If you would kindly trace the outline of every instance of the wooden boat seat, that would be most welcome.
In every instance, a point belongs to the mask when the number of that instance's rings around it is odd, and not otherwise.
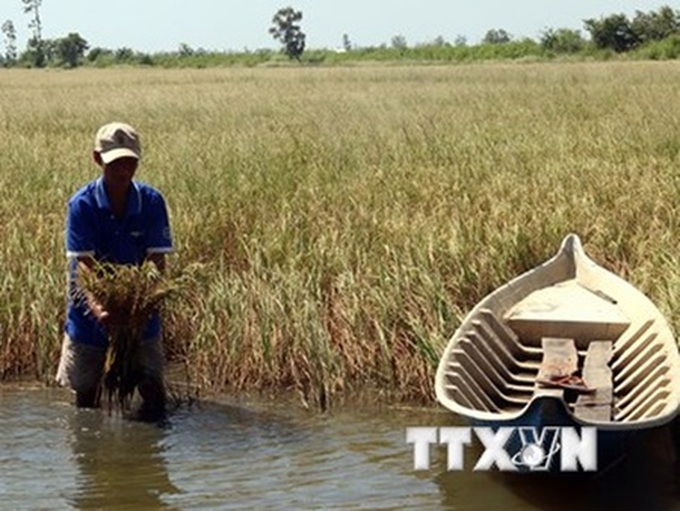
[[[537,381],[535,389],[535,393],[544,396],[550,396],[561,398],[564,396],[564,390],[560,388],[549,388],[538,382],[539,380],[548,381],[555,377],[572,375],[577,369],[578,359],[578,354],[575,344],[574,339],[568,338],[548,338],[541,339],[543,351],[543,356],[537,377]]]
[[[609,365],[613,350],[611,341],[590,341],[582,372],[584,380],[589,387],[595,388],[595,392],[591,394],[583,394],[578,397],[575,407],[574,414],[577,418],[592,421],[608,422],[612,419],[613,385],[612,371]]]
[[[508,311],[504,318],[509,327],[523,340],[536,346],[540,345],[540,340],[545,337],[565,337],[574,339],[579,348],[585,348],[590,339],[614,340],[619,337],[630,324],[630,320],[624,315],[614,299],[600,291],[594,291],[585,287],[574,280],[570,280],[532,292]]]

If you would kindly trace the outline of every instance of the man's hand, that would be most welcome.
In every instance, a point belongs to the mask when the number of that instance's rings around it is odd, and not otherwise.
[[[100,304],[96,303],[90,308],[96,320],[106,327],[112,327],[122,325],[127,321],[123,314],[119,314],[114,311],[105,310]]]
[[[84,294],[87,305],[94,318],[99,322],[106,327],[110,327],[122,325],[127,321],[127,318],[123,315],[113,311],[106,310],[102,304],[89,292],[85,290]],[[92,271],[95,264],[94,258],[89,257],[78,258],[78,264],[79,270],[85,272]]]

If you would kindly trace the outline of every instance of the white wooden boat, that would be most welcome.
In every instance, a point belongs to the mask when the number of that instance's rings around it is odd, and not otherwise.
[[[435,385],[437,399],[444,406],[475,424],[523,426],[595,426],[600,431],[644,430],[668,423],[676,416],[680,403],[680,385],[678,349],[673,334],[661,313],[647,297],[628,282],[599,266],[586,255],[577,236],[570,234],[565,238],[559,251],[553,258],[495,290],[474,307],[451,338],[439,362]]]

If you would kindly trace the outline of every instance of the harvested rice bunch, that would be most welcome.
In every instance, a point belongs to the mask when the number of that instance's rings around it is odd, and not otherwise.
[[[147,261],[140,266],[99,263],[92,270],[82,264],[78,266],[79,289],[85,299],[88,299],[88,294],[117,320],[107,325],[109,341],[106,358],[102,386],[107,394],[110,410],[115,397],[121,409],[127,409],[135,389],[144,376],[138,353],[138,346],[141,341],[145,325],[153,314],[162,310],[165,301],[179,295],[191,280],[192,268],[175,278],[170,278],[159,271],[155,264]]]
[[[163,301],[179,289],[178,283],[164,276],[153,263],[146,261],[140,266],[100,263],[95,266],[94,270],[89,270],[85,265],[80,265],[78,269],[78,276],[81,289],[91,294],[103,308],[115,316],[125,318],[125,325],[115,325],[124,328],[134,330],[142,329],[151,315],[160,310]]]

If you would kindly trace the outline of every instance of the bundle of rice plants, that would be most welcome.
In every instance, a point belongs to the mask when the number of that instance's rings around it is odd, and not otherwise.
[[[135,389],[144,376],[143,369],[139,355],[139,346],[142,340],[145,326],[153,314],[160,312],[167,300],[181,293],[187,282],[187,274],[172,278],[162,274],[154,263],[147,261],[140,265],[120,265],[108,263],[98,263],[91,269],[82,263],[78,265],[79,291],[85,299],[93,299],[107,311],[113,320],[107,324],[108,345],[100,390],[106,391],[110,411],[115,398],[120,407],[124,410],[128,409]]]

